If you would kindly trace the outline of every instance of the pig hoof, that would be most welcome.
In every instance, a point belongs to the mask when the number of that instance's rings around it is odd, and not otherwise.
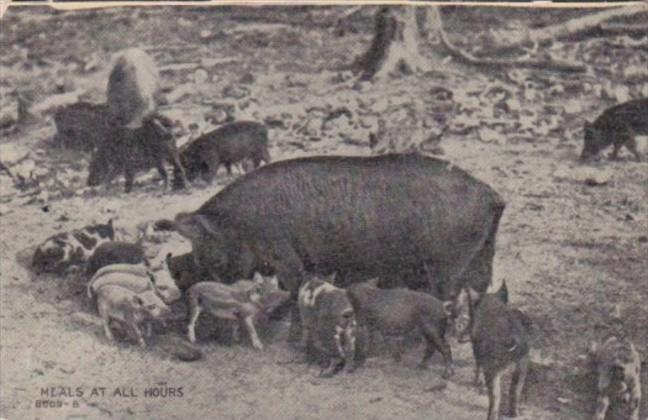
[[[442,374],[442,378],[445,379],[450,379],[454,374],[454,370],[450,369],[451,370],[447,370]]]
[[[142,339],[139,343],[139,347],[143,349],[147,348],[146,347],[146,344]]]
[[[427,370],[428,368],[427,364],[421,363],[419,363],[417,367],[419,368],[417,369],[423,370]]]

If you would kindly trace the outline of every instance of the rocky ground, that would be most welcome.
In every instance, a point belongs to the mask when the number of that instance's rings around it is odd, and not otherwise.
[[[414,345],[399,364],[384,356],[370,358],[357,373],[320,380],[315,367],[286,363],[298,355],[285,341],[286,322],[271,323],[261,338],[268,344],[263,352],[201,335],[204,359],[191,363],[177,361],[168,350],[179,329],[158,333],[145,351],[127,342],[108,343],[78,280],[30,273],[29,262],[33,247],[52,234],[113,218],[121,236],[133,239],[142,223],[195,209],[231,180],[223,171],[213,186],[196,185],[189,192],[165,192],[155,175],[140,176],[133,192],[125,195],[119,185],[109,191],[84,187],[89,156],[51,147],[54,131],[51,114],[58,104],[77,100],[103,101],[111,54],[128,46],[145,47],[161,68],[165,114],[180,122],[182,142],[230,118],[263,120],[270,128],[273,160],[320,154],[368,154],[412,149],[412,139],[444,133],[432,150],[492,185],[508,201],[497,240],[495,279],[506,279],[513,304],[529,313],[535,324],[533,362],[522,419],[585,419],[593,413],[594,387],[584,359],[596,322],[605,323],[610,305],[619,304],[644,361],[648,356],[648,162],[634,162],[624,153],[619,161],[579,165],[583,120],[592,119],[610,104],[648,95],[648,39],[619,36],[553,44],[546,53],[588,65],[587,75],[572,75],[516,70],[492,72],[484,68],[466,68],[444,59],[426,74],[396,77],[379,83],[358,83],[344,67],[368,46],[372,22],[361,13],[343,35],[331,23],[340,10],[327,8],[284,10],[133,8],[58,13],[44,8],[12,9],[4,16],[0,33],[0,104],[2,108],[0,158],[13,175],[0,174],[0,416],[9,419],[40,418],[189,418],[320,419],[333,417],[362,419],[472,419],[485,416],[487,397],[471,386],[473,362],[469,345],[452,344],[459,369],[450,381],[442,381],[440,357],[427,372],[415,369],[423,347]],[[485,10],[456,12],[446,15],[446,29],[458,45],[479,52],[474,39],[502,39],[520,28],[553,23],[583,12],[501,13]],[[180,253],[190,247],[173,233],[149,244],[152,257],[170,247]],[[381,118],[385,134],[371,150],[368,133],[379,130]],[[39,400],[63,401],[62,408],[36,407]],[[17,113],[19,103],[27,103],[32,115],[24,118]],[[648,369],[644,364],[643,385],[648,389]],[[648,416],[648,403],[643,399],[642,418]]]

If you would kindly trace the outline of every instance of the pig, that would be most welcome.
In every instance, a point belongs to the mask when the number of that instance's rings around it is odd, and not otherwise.
[[[125,126],[132,129],[141,127],[146,119],[156,110],[155,96],[159,88],[159,76],[157,68],[152,57],[142,50],[137,48],[130,48],[118,53],[113,67],[110,73],[107,86],[107,106],[109,110],[111,120],[118,126]]]
[[[67,148],[76,149],[87,152],[94,152],[103,142],[108,136],[112,129],[110,121],[108,108],[106,104],[97,104],[85,102],[79,102],[57,109],[54,115],[54,121],[57,131],[54,141],[57,145]]]
[[[180,151],[181,161],[186,171],[188,180],[193,181],[199,174],[206,182],[211,183],[220,165],[224,164],[229,174],[233,173],[231,169],[232,164],[243,162],[250,158],[255,169],[262,162],[269,163],[271,159],[268,150],[268,132],[265,126],[259,123],[250,121],[239,121],[224,125],[199,137],[183,147]]]
[[[172,130],[173,122],[162,115],[156,114],[145,118],[142,127],[134,129],[116,127],[114,138],[104,142],[94,155],[90,164],[87,182],[88,186],[96,186],[103,182],[107,185],[117,176],[123,173],[125,177],[125,192],[131,192],[135,174],[142,171],[147,171],[155,167],[163,179],[165,190],[168,186],[168,177],[164,165],[167,160],[174,168],[174,188],[179,189],[184,188],[186,181],[185,171],[180,162]]]
[[[254,323],[255,318],[260,312],[268,310],[267,303],[271,301],[273,305],[277,305],[277,300],[269,297],[275,293],[284,294],[287,299],[288,293],[279,291],[277,277],[265,277],[256,272],[252,281],[246,280],[241,280],[232,285],[227,285],[214,282],[199,282],[190,287],[187,294],[190,310],[190,319],[187,329],[188,340],[193,343],[196,341],[195,328],[196,323],[202,311],[205,310],[220,319],[238,322],[243,322],[247,330],[254,348],[260,350],[264,348],[258,336]]]
[[[487,420],[498,420],[501,400],[501,378],[506,369],[515,364],[509,394],[510,401],[509,408],[509,416],[514,417],[518,416],[519,404],[528,369],[530,348],[529,341],[529,324],[528,319],[521,311],[508,307],[508,293],[506,282],[502,281],[501,285],[495,293],[479,293],[470,288],[466,288],[470,314],[469,322],[463,324],[463,329],[456,331],[459,337],[469,334],[475,360],[475,383],[479,384],[480,370],[483,370],[485,380],[488,391],[489,406]]]
[[[159,320],[170,313],[168,306],[164,303],[154,291],[150,290],[138,293],[118,285],[104,285],[97,290],[97,305],[98,311],[103,321],[104,330],[108,340],[113,341],[114,339],[110,327],[110,321],[114,320],[118,321],[130,329],[134,333],[140,347],[144,348],[146,345],[139,326],[146,321],[147,323],[147,335],[151,334],[151,325],[150,321]]]
[[[181,297],[181,293],[164,270],[153,272],[142,265],[122,264],[113,264],[104,267],[98,270],[88,283],[87,288],[88,297],[91,298],[97,295],[99,289],[107,285],[117,285],[128,289],[136,293],[141,293],[145,291],[152,291],[158,295],[165,303],[170,304]]]
[[[316,352],[329,358],[329,365],[322,369],[319,375],[323,377],[333,376],[342,366],[348,374],[356,368],[356,330],[357,324],[353,308],[345,290],[334,286],[335,274],[324,277],[314,275],[301,286],[298,295],[298,305],[302,326],[302,344],[310,355]]]
[[[105,224],[89,225],[79,229],[54,235],[50,237],[46,240],[36,249],[32,258],[32,266],[38,275],[43,272],[54,273],[61,275],[72,269],[77,269],[82,267],[97,247],[104,243],[115,239],[115,231],[113,227],[112,219]]]
[[[613,144],[613,150],[609,159],[617,159],[619,150],[624,146],[632,153],[637,161],[642,160],[637,148],[637,144],[635,139],[636,135],[648,135],[648,98],[643,98],[622,103],[607,109],[592,123],[585,121],[584,126],[584,146],[580,157],[583,161],[593,158],[602,150]]]
[[[267,267],[277,274],[284,289],[291,292],[292,320],[289,338],[293,341],[300,339],[299,312],[294,304],[305,272],[338,273],[341,285],[377,277],[383,280],[401,279],[403,273],[420,272],[427,266],[428,290],[444,300],[450,300],[466,284],[481,292],[490,285],[497,227],[505,206],[500,196],[489,186],[448,162],[436,158],[412,154],[386,154],[372,157],[315,156],[281,161],[263,166],[228,185],[192,213],[182,212],[173,220],[156,221],[156,229],[174,229],[191,241],[193,254],[197,264],[211,277],[230,283],[235,279],[249,277],[256,267]]]
[[[413,331],[417,331],[423,335],[427,346],[422,360],[418,366],[425,369],[429,360],[435,350],[439,350],[444,358],[445,367],[443,378],[448,380],[454,373],[452,356],[450,347],[445,339],[445,335],[452,302],[444,302],[426,293],[401,288],[387,289],[381,289],[376,286],[378,278],[369,281],[352,285],[348,288],[347,292],[360,326],[367,329],[370,337],[377,331],[384,337],[395,336],[403,336]],[[400,360],[400,353],[396,353],[396,358]]]
[[[138,243],[131,243],[119,241],[110,241],[103,243],[96,248],[86,263],[86,276],[90,278],[101,268],[113,264],[142,264],[146,266],[150,265],[144,253],[143,247]]]
[[[621,318],[614,318],[612,322],[612,328],[601,341],[592,343],[589,350],[590,361],[597,374],[597,399],[594,420],[604,420],[610,406],[618,406],[626,410],[628,420],[639,420],[641,396],[641,360],[633,342],[627,334]]]

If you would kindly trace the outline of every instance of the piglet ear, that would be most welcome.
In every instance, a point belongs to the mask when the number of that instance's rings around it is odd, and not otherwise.
[[[132,300],[135,306],[143,306],[144,304],[144,303],[140,296],[134,294]]]
[[[380,281],[379,277],[375,277],[375,278],[370,279],[365,282],[370,286],[374,287],[378,287],[379,279]]]
[[[253,276],[253,281],[258,284],[263,284],[264,280],[264,278],[259,272],[255,272]]]
[[[189,239],[200,239],[209,236],[220,236],[211,222],[206,216],[200,214],[188,213],[179,213],[175,219],[175,227],[179,233]]]

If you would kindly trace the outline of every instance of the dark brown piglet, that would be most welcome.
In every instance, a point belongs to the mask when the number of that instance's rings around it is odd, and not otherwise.
[[[639,135],[648,135],[648,97],[619,104],[605,110],[593,123],[585,122],[584,127],[584,145],[581,155],[581,160],[587,160],[594,157],[602,150],[613,144],[613,149],[610,159],[616,159],[620,150],[624,145],[632,153],[637,161],[641,160],[635,137]]]
[[[522,312],[508,306],[508,292],[504,281],[496,293],[480,294],[471,289],[467,289],[470,312],[470,321],[466,326],[469,330],[470,338],[476,363],[475,376],[475,381],[478,385],[480,368],[483,372],[489,396],[488,420],[498,420],[501,400],[501,377],[507,368],[514,364],[514,370],[510,390],[509,414],[513,417],[518,416],[519,404],[527,373],[529,361],[529,320]],[[466,331],[459,331],[459,335],[463,335]]]
[[[248,159],[252,161],[254,168],[259,167],[261,162],[270,163],[271,159],[268,150],[268,132],[266,127],[260,123],[249,121],[239,121],[224,125],[195,139],[181,149],[180,154],[181,161],[187,173],[187,178],[191,181],[200,176],[207,182],[211,182],[221,164],[225,166],[230,175],[232,164],[243,163]]]
[[[427,344],[425,352],[419,366],[423,368],[427,368],[427,363],[435,350],[439,350],[444,358],[445,368],[443,375],[446,379],[453,375],[454,371],[451,350],[445,338],[449,315],[449,303],[445,303],[428,294],[401,288],[391,289],[381,289],[376,286],[378,278],[367,282],[350,286],[347,290],[350,299],[361,327],[366,327],[370,336],[377,331],[384,337],[404,336],[413,331],[418,331],[424,338]],[[400,358],[400,354],[396,352],[395,357]]]
[[[86,263],[86,277],[91,278],[99,269],[112,264],[142,264],[150,266],[145,256],[143,247],[137,243],[131,243],[119,241],[110,241],[102,244],[96,248]]]
[[[92,159],[87,182],[89,186],[96,186],[102,183],[108,184],[120,174],[125,174],[125,192],[131,191],[136,173],[156,168],[164,181],[165,190],[168,185],[168,177],[164,164],[168,161],[174,168],[174,188],[184,188],[186,184],[186,178],[184,169],[181,165],[172,130],[173,123],[167,118],[158,114],[145,118],[142,127],[133,129],[122,127],[115,127],[114,137],[104,142]]]

